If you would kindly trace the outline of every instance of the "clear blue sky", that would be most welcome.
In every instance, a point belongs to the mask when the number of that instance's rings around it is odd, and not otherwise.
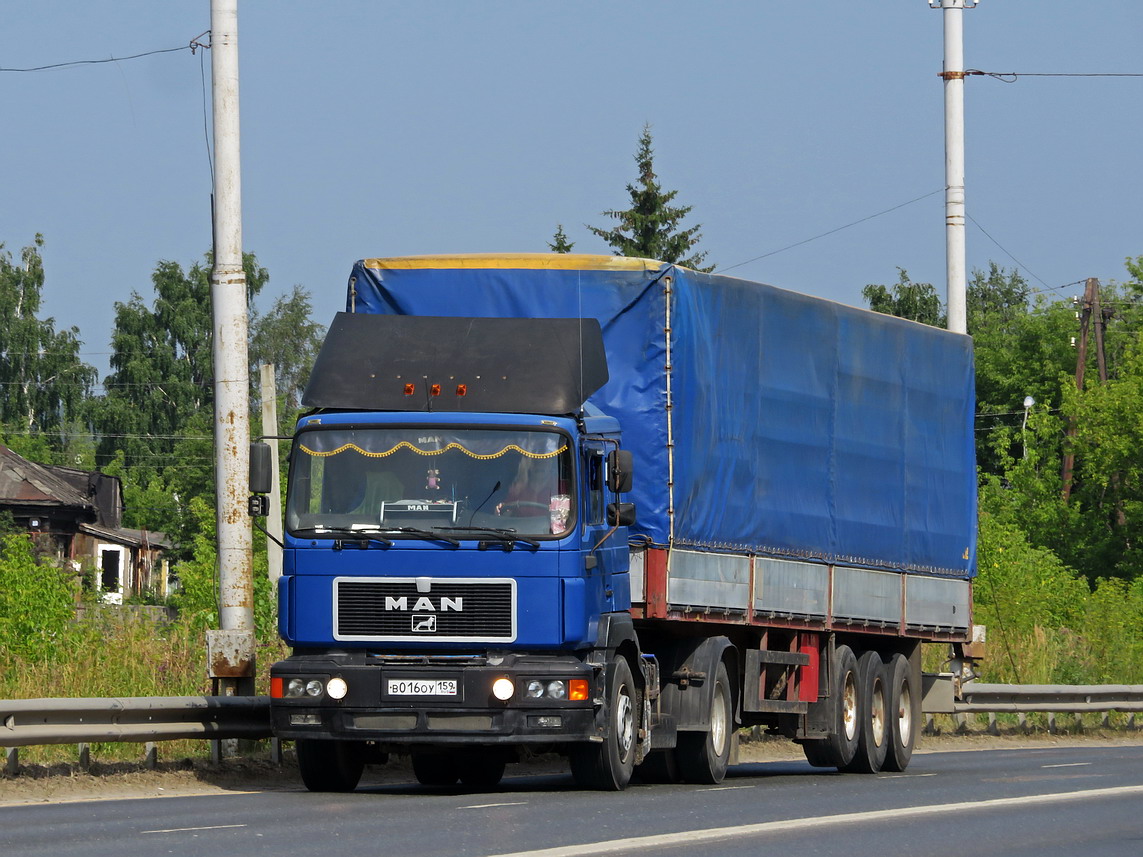
[[[341,306],[350,265],[359,257],[440,252],[543,251],[560,222],[580,252],[608,252],[583,224],[606,225],[601,210],[625,207],[639,130],[652,124],[658,174],[703,227],[702,247],[722,270],[943,188],[942,15],[923,0],[786,2],[742,0],[553,3],[540,0],[302,3],[289,0],[239,0],[245,246],[270,270],[269,299],[300,284],[312,292],[318,320],[327,323]],[[39,232],[45,234],[46,310],[60,326],[80,326],[87,360],[105,369],[115,301],[151,296],[150,273],[160,258],[191,264],[210,246],[209,176],[199,56],[182,51],[140,59],[33,73],[0,73],[0,239],[14,255]],[[1140,147],[1143,131],[1143,78],[1022,78],[1010,84],[976,76],[967,85],[967,211],[1005,250],[969,223],[969,266],[1020,265],[1035,288],[1055,287],[1087,277],[1123,279],[1123,257],[1143,254]],[[1045,73],[1142,72],[1143,5],[1135,0],[983,0],[965,15],[965,65],[988,71]],[[6,0],[0,34],[0,68],[126,56],[185,45],[209,27],[209,0],[88,0],[82,3]],[[944,291],[943,193],[840,232],[733,269],[733,274],[859,305],[864,284],[895,282],[897,265]]]

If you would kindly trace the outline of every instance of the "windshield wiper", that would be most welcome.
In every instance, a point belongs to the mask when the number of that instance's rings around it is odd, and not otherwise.
[[[392,533],[398,533],[412,535],[425,540],[432,541],[443,541],[459,547],[460,543],[458,539],[434,530],[430,530],[406,526],[396,527],[383,528],[379,531],[387,534]]]
[[[363,547],[370,542],[377,542],[387,547],[393,544],[392,540],[384,537],[381,530],[373,526],[365,527],[356,526],[346,527],[328,527],[319,525],[311,527],[299,528],[292,530],[293,535],[302,534],[330,537],[336,541],[335,549],[339,549],[340,544],[344,541],[360,543]]]
[[[452,526],[439,528],[451,532],[463,532],[495,539],[504,543],[509,549],[517,542],[521,542],[534,549],[538,549],[540,545],[538,541],[518,535],[516,529],[470,526]]]

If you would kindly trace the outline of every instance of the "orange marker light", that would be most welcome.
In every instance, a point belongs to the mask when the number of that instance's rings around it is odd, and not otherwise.
[[[284,693],[283,680],[281,677],[272,677],[270,681],[270,697],[277,699],[283,698]]]
[[[456,394],[458,397],[462,397],[466,396],[467,392],[467,385],[463,384],[459,384],[456,389]]]
[[[440,395],[441,391],[441,384],[433,384],[430,388],[430,394],[435,397]]]
[[[569,681],[569,692],[568,699],[572,701],[585,701],[589,699],[589,682],[585,679],[573,679]]]
[[[415,391],[415,385],[412,383],[406,383],[404,386],[404,396],[410,396],[414,395]]]

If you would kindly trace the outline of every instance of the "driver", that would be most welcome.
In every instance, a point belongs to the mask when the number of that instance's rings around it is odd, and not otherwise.
[[[496,506],[497,515],[524,516],[546,513],[549,508],[552,496],[556,493],[556,458],[540,458],[525,454],[521,456],[515,477],[508,489],[505,500]],[[536,507],[542,507],[542,513]]]

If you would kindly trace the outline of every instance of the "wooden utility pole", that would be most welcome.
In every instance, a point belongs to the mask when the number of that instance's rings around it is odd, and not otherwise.
[[[1077,351],[1077,361],[1075,373],[1076,390],[1083,392],[1087,359],[1089,330],[1094,315],[1098,370],[1101,383],[1105,383],[1108,379],[1104,346],[1104,330],[1106,323],[1101,304],[1099,280],[1095,278],[1087,278],[1082,305],[1079,313],[1080,325],[1080,334]],[[1072,449],[1077,430],[1077,421],[1073,417],[1069,422],[1062,473],[1063,489],[1061,494],[1066,502],[1070,497],[1074,472],[1074,455]]]

